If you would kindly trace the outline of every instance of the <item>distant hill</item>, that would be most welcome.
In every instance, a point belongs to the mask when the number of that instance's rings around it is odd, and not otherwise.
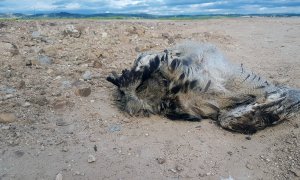
[[[11,18],[24,19],[28,19],[59,18],[73,18],[71,19],[78,18],[93,18],[114,19],[199,19],[204,18],[225,17],[293,17],[300,16],[300,14],[219,14],[197,15],[161,15],[141,14],[137,14],[115,13],[111,13],[89,14],[79,14],[63,12],[58,12],[60,13],[52,13],[30,14],[32,15],[18,13],[8,14],[0,13],[0,18]]]

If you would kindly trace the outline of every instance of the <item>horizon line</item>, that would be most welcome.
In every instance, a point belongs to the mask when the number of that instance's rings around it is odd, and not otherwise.
[[[19,12],[14,12],[0,13],[1,14],[15,14],[30,15],[49,14],[58,14],[63,13],[77,15],[90,15],[109,14],[113,14],[132,15],[142,15],[161,16],[195,16],[212,15],[289,15],[287,14],[296,15],[300,15],[300,13],[291,12],[289,13],[208,13],[190,14],[170,14],[166,15],[160,14],[140,13],[129,13],[123,12],[125,13],[117,12],[108,12],[90,13],[71,12],[63,11],[47,11],[43,12],[33,12],[29,13]]]

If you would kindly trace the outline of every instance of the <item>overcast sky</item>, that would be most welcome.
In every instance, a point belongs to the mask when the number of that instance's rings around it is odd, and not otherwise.
[[[0,0],[0,13],[22,13],[57,12],[66,12],[90,14],[97,13],[144,13],[162,15],[191,14],[230,14],[239,13],[243,14],[252,13],[300,13],[300,0],[84,0],[86,1],[80,0]]]

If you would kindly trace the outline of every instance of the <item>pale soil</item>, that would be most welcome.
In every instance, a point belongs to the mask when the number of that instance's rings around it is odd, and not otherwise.
[[[0,22],[0,113],[13,113],[17,119],[9,124],[0,123],[0,180],[13,179],[55,179],[59,172],[64,179],[205,179],[300,179],[300,139],[299,116],[250,136],[231,132],[224,130],[210,120],[198,122],[173,121],[157,116],[146,118],[130,117],[116,108],[113,94],[116,88],[104,79],[113,70],[120,71],[125,68],[129,68],[140,51],[151,50],[162,50],[171,45],[188,39],[213,43],[220,48],[231,61],[240,63],[268,79],[300,89],[300,18],[237,18],[194,21],[106,21],[84,20],[13,21]],[[92,93],[87,97],[76,96],[74,92],[78,84],[82,83],[82,74],[89,70],[93,77],[82,85],[91,87]],[[82,32],[80,37],[73,35],[64,37],[62,33],[70,24]],[[52,60],[52,64],[43,64],[38,61],[38,55],[43,55]],[[88,163],[89,155],[95,156],[96,162]],[[24,87],[19,87],[22,80],[26,83]]]

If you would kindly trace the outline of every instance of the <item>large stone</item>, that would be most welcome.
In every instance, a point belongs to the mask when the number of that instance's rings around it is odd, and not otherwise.
[[[17,120],[16,119],[16,118],[14,114],[12,113],[0,113],[0,123],[11,123]]]

